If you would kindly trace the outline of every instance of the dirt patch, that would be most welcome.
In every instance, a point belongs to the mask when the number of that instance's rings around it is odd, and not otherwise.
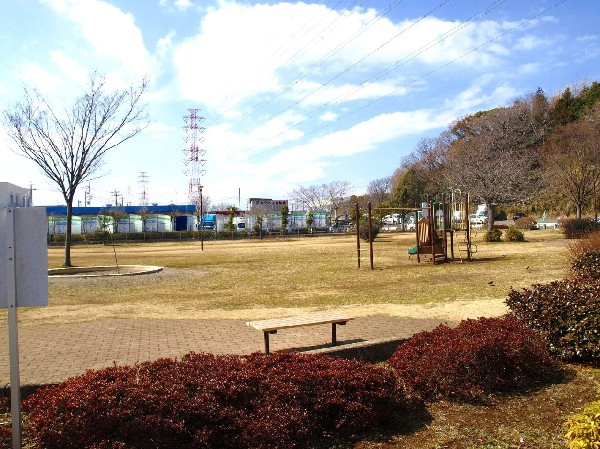
[[[140,265],[116,265],[112,266],[100,266],[80,267],[58,268],[53,268],[48,270],[48,277],[90,277],[113,276],[124,276],[148,274],[155,273],[161,271],[163,267]]]

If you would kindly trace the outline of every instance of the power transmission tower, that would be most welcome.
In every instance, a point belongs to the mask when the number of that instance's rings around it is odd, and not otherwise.
[[[91,185],[89,181],[87,187],[85,187],[84,192],[84,207],[90,206],[92,197],[91,192]]]
[[[141,186],[140,197],[140,205],[144,207],[148,205],[147,192],[147,184],[149,183],[148,178],[149,178],[146,173],[147,172],[140,172],[140,174],[138,177],[139,181],[138,181]]]
[[[205,119],[198,115],[200,109],[188,109],[190,115],[184,116],[185,125],[184,129],[186,133],[184,140],[189,145],[183,150],[186,156],[184,162],[187,169],[183,172],[189,177],[189,184],[188,197],[191,202],[197,201],[197,199],[200,195],[202,190],[201,177],[206,172],[203,168],[206,162],[205,156],[206,150],[201,148],[204,138],[201,134],[204,132],[205,128],[199,124]]]

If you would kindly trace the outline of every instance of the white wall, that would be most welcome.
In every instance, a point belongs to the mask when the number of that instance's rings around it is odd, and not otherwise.
[[[30,190],[7,182],[0,182],[0,207],[30,207],[32,206],[30,198]]]

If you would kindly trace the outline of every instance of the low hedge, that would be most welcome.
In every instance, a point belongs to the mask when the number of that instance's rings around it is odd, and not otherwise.
[[[469,402],[484,402],[493,394],[532,386],[556,373],[559,367],[551,357],[542,339],[533,331],[515,318],[505,317],[501,318],[486,318],[464,320],[455,329],[445,325],[441,325],[431,331],[420,332],[399,346],[389,362],[400,378],[422,395],[424,399],[445,399]]]
[[[516,220],[514,225],[517,229],[526,230],[530,230],[535,229],[535,225],[538,223],[532,218],[527,216],[520,218]]]
[[[600,230],[600,223],[599,223],[592,219],[580,218],[581,219],[574,218],[572,219],[564,219],[560,220],[560,224],[566,239],[577,239],[582,238],[589,234]]]
[[[600,279],[600,232],[596,231],[584,236],[583,238],[572,241],[568,247],[568,255],[570,266],[571,275],[575,277],[595,279]]]
[[[359,234],[361,239],[366,241],[369,242],[369,227],[368,223],[361,223],[360,226],[359,230]],[[371,228],[371,241],[374,241],[379,233],[381,229],[379,225],[375,224],[373,224]]]
[[[523,232],[519,229],[513,226],[509,226],[504,232],[504,239],[508,242],[523,242],[525,241],[525,237]]]
[[[258,449],[330,447],[340,441],[351,438],[380,424],[399,405],[408,400],[403,391],[399,391],[394,374],[388,369],[360,362],[315,355],[283,354],[236,356],[191,353],[181,361],[163,359],[131,366],[113,367],[74,377],[57,386],[38,391],[24,402],[24,408],[29,414],[29,434],[34,442],[46,449],[155,448],[254,448]]]
[[[488,242],[500,242],[502,239],[502,230],[498,229],[494,229],[490,231],[486,231],[483,236],[483,241]]]
[[[547,343],[551,353],[566,361],[583,362],[600,362],[600,280],[576,278],[553,281],[547,284],[536,284],[529,288],[525,288],[520,291],[511,290],[505,302],[509,307],[511,315],[523,321],[541,334]]]

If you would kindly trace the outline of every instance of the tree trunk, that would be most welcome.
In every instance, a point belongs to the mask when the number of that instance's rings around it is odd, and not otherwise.
[[[494,222],[496,204],[487,204],[486,202],[487,210],[487,227],[488,231],[492,231],[493,230]]]
[[[66,227],[65,250],[65,254],[64,267],[71,267],[71,238],[72,232],[71,228],[72,218],[72,211],[73,199],[71,198],[67,200],[67,208]]]

